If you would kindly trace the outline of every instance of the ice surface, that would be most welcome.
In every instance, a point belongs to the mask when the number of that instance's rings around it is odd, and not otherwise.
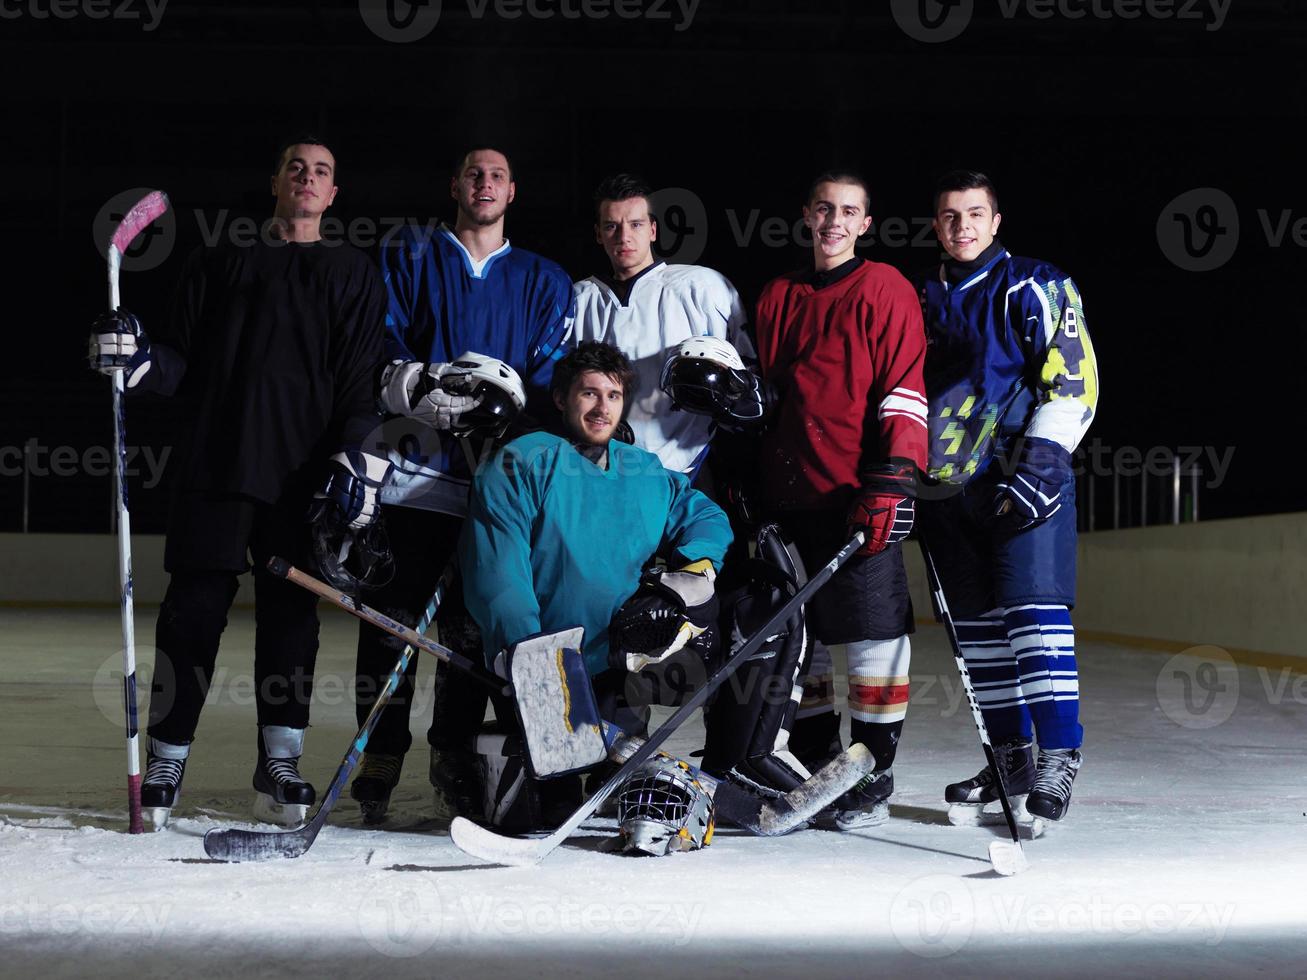
[[[1307,685],[1298,676],[1089,643],[1080,645],[1087,755],[1068,820],[1025,846],[1031,868],[1011,879],[990,872],[985,848],[1003,829],[949,827],[941,788],[978,770],[984,761],[939,627],[925,626],[914,639],[913,700],[898,759],[891,823],[862,833],[807,831],[773,840],[722,830],[707,851],[664,858],[628,858],[601,851],[612,824],[596,821],[537,868],[486,867],[458,852],[430,814],[423,733],[430,715],[431,663],[421,664],[414,744],[385,829],[363,830],[353,803],[345,798],[310,852],[298,860],[252,865],[211,863],[200,845],[205,829],[248,819],[255,745],[251,614],[235,610],[186,778],[179,820],[164,834],[127,836],[116,612],[77,610],[3,610],[0,627],[0,971],[11,977],[298,976],[837,977],[942,975],[1181,976],[1301,975],[1307,946],[1307,763]],[[355,727],[349,696],[355,625],[326,609],[313,721],[301,770],[323,791]],[[154,609],[138,609],[142,690],[148,693]],[[688,754],[702,735],[698,725],[673,739],[670,750]]]

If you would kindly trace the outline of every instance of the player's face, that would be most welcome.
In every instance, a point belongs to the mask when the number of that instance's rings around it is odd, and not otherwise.
[[[285,150],[279,171],[271,178],[271,190],[277,201],[277,212],[285,217],[312,217],[321,215],[334,200],[338,189],[334,183],[335,165],[334,157],[326,147],[313,144],[296,144]]]
[[[476,225],[492,225],[501,220],[515,196],[515,187],[507,159],[501,153],[491,150],[477,150],[465,158],[461,172],[451,180],[451,193],[462,216]]]
[[[636,274],[653,263],[652,244],[656,239],[657,227],[649,212],[649,202],[641,196],[624,200],[600,202],[596,227],[596,241],[603,246],[610,260],[614,274],[621,280]]]
[[[960,262],[971,261],[984,252],[995,240],[1002,216],[994,211],[989,195],[983,187],[965,190],[948,192],[940,196],[934,226],[941,245],[953,260]]]
[[[813,236],[815,253],[820,268],[834,268],[851,258],[858,238],[868,230],[872,220],[867,211],[866,191],[857,184],[827,182],[818,185],[810,201],[803,209],[804,222]]]
[[[563,412],[567,428],[577,441],[594,445],[604,445],[608,443],[622,417],[624,402],[624,395],[620,380],[598,371],[587,371],[575,378],[566,396],[554,393],[555,405]]]

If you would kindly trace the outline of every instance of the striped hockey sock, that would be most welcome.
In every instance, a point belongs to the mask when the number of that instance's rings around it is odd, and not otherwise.
[[[908,706],[911,650],[909,637],[905,635],[891,640],[867,640],[841,645],[847,657],[849,686],[848,704],[851,716],[851,742],[862,742],[875,756],[877,771],[892,766]]]
[[[1080,748],[1084,732],[1078,721],[1078,677],[1074,645],[1074,631],[1066,605],[1028,604],[1003,609],[1002,614],[1010,647],[1015,654],[1020,677],[1020,684],[1041,750]]]
[[[1008,630],[1000,610],[993,610],[975,619],[954,621],[959,643],[991,741],[996,743],[1015,735],[1029,740],[1032,736],[1031,715],[1026,706],[1016,658],[1009,644]]]

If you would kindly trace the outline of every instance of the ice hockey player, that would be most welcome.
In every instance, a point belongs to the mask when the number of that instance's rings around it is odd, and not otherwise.
[[[1077,286],[1065,273],[1045,261],[1011,256],[997,238],[1001,217],[993,184],[981,173],[957,170],[941,178],[936,189],[934,227],[948,258],[922,283],[921,296],[929,342],[926,370],[930,428],[929,473],[939,484],[921,504],[920,531],[935,560],[1008,793],[1020,798],[1032,817],[1059,820],[1069,807],[1073,779],[1081,765],[1082,728],[1078,720],[1078,683],[1070,609],[1075,599],[1077,539],[1075,489],[1071,457],[1094,417],[1098,395],[1097,367]],[[979,820],[982,806],[998,798],[988,767],[974,778],[945,788],[954,821]],[[1033,759],[1032,734],[1039,744],[1038,764]]]
[[[893,789],[892,766],[907,707],[913,618],[900,544],[912,527],[917,469],[925,463],[926,405],[921,378],[925,347],[919,303],[910,283],[891,267],[855,256],[855,243],[871,224],[867,183],[851,172],[827,172],[811,183],[802,214],[812,238],[812,265],[767,283],[759,297],[755,322],[761,371],[780,401],[765,435],[758,464],[766,510],[794,540],[805,565],[820,567],[856,527],[866,532],[866,544],[807,606],[808,624],[815,639],[847,657],[852,741],[864,743],[876,759],[876,769],[835,803],[835,823],[841,830],[874,825],[888,818],[888,799]],[[839,752],[838,725],[827,736],[835,739],[826,756]],[[798,724],[791,745],[801,738]]]
[[[659,225],[650,205],[651,189],[640,177],[620,173],[602,181],[594,192],[595,238],[607,254],[612,273],[592,276],[576,283],[576,339],[603,341],[615,345],[629,357],[637,373],[637,395],[628,413],[637,446],[659,456],[666,468],[695,477],[706,455],[714,423],[708,416],[674,411],[672,402],[660,386],[660,376],[666,361],[686,339],[711,337],[728,344],[747,362],[753,361],[752,343],[742,329],[746,318],[737,292],[728,280],[716,271],[697,265],[670,265],[653,255]]]
[[[148,336],[136,318],[122,309],[97,320],[91,340],[91,363],[102,372],[123,370],[127,393],[172,396],[182,419],[184,456],[175,472],[164,558],[170,581],[159,613],[142,805],[153,828],[162,829],[175,805],[230,607],[252,554],[255,586],[255,668],[259,752],[253,779],[258,816],[289,824],[300,823],[316,792],[297,772],[308,720],[318,637],[316,597],[266,572],[266,560],[274,554],[301,561],[308,557],[310,504],[329,538],[364,529],[378,518],[377,494],[390,468],[385,459],[365,451],[378,424],[373,388],[380,365],[385,293],[378,271],[364,254],[348,245],[321,241],[320,218],[336,197],[336,160],[326,144],[304,136],[281,149],[271,181],[276,210],[260,241],[200,248],[188,258],[170,319]]]
[[[448,184],[458,211],[453,227],[404,227],[382,242],[381,261],[389,299],[385,324],[385,366],[380,378],[380,401],[390,417],[385,430],[396,475],[381,496],[398,570],[392,584],[367,596],[369,604],[412,626],[417,622],[451,559],[465,511],[477,442],[456,437],[481,424],[483,400],[466,389],[470,378],[451,363],[469,354],[492,374],[505,364],[520,380],[528,414],[550,412],[547,384],[568,339],[574,306],[570,279],[556,263],[510,244],[504,233],[506,212],[518,191],[510,160],[501,150],[477,146],[461,156]],[[475,761],[468,743],[484,719],[488,696],[474,681],[441,665],[437,670],[434,715],[428,735],[437,812],[446,818],[480,806]],[[409,719],[417,657],[382,715],[351,791],[369,821],[382,819],[410,742]],[[359,630],[355,705],[361,725],[400,652],[391,638],[365,623]],[[478,642],[456,586],[444,597],[437,620],[442,641],[471,653]]]

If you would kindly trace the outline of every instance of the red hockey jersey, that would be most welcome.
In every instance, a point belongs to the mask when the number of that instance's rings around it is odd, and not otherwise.
[[[853,489],[861,485],[859,472],[895,456],[925,466],[927,435],[923,372],[925,337],[919,300],[907,280],[889,265],[864,260],[851,272],[818,289],[807,271],[778,277],[765,286],[757,304],[756,326],[761,373],[778,391],[781,399],[776,419],[764,438],[761,464],[764,499],[782,510],[846,505]]]

